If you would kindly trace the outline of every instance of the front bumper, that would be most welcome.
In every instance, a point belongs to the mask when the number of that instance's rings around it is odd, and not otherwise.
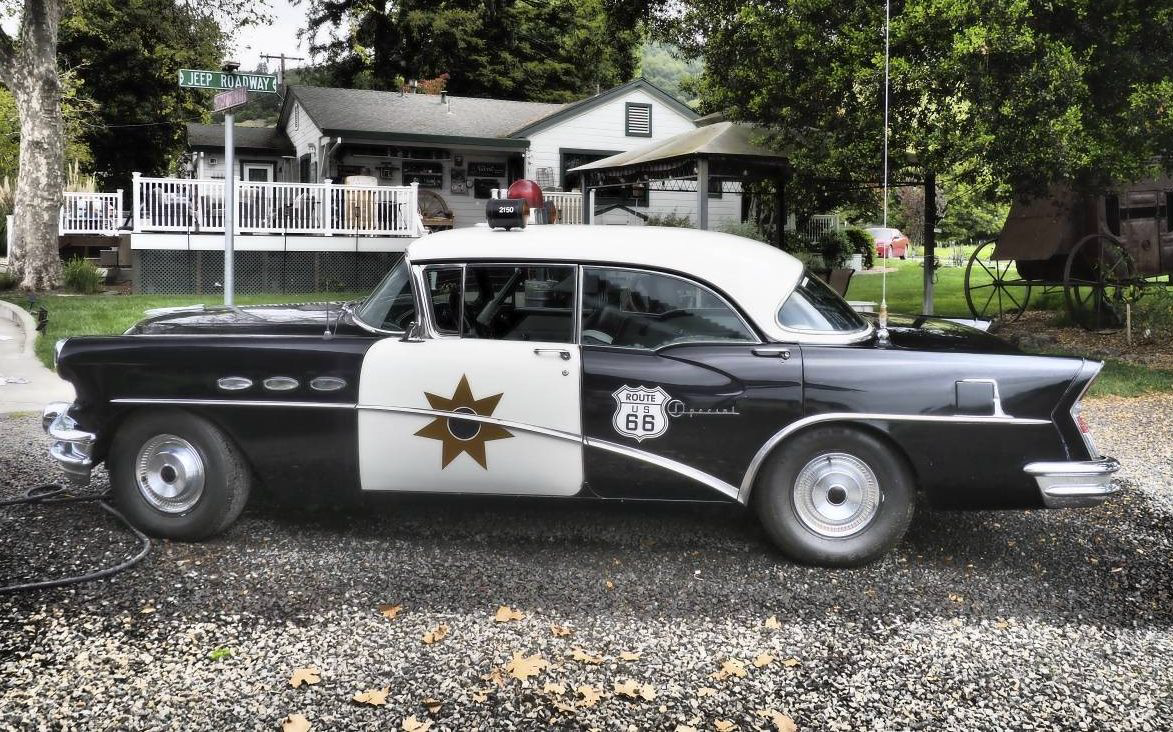
[[[1065,508],[1091,506],[1099,504],[1119,491],[1121,486],[1111,480],[1120,467],[1119,462],[1108,456],[1091,461],[1055,462],[1037,462],[1026,465],[1024,471],[1036,480],[1044,505],[1048,508]]]
[[[93,466],[92,455],[92,446],[97,437],[93,433],[78,430],[74,421],[68,414],[72,405],[64,402],[55,402],[47,405],[42,412],[42,425],[52,440],[50,448],[50,456],[56,460],[73,483],[84,485],[89,483]]]

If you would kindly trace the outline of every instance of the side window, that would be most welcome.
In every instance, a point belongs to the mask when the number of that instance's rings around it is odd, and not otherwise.
[[[654,349],[675,344],[702,341],[755,342],[756,338],[735,311],[711,290],[694,282],[668,275],[620,269],[584,267],[583,283],[582,344]]]
[[[355,316],[364,323],[376,328],[393,331],[404,331],[410,323],[417,320],[411,281],[411,272],[406,260],[401,258],[374,290],[370,296],[355,308]]]
[[[463,335],[468,338],[568,343],[574,342],[574,312],[576,277],[575,267],[568,265],[468,265],[465,271]]]
[[[462,315],[462,268],[458,266],[452,267],[431,267],[424,271],[429,294],[428,298],[432,311],[432,317],[437,331],[443,334],[459,334]]]

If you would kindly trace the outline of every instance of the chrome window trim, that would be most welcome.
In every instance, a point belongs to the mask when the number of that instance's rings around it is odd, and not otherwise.
[[[780,430],[764,443],[754,456],[743,478],[736,499],[743,504],[747,503],[759,470],[771,451],[786,438],[798,431],[813,424],[837,421],[884,421],[929,422],[967,424],[1016,425],[1052,425],[1052,420],[1013,417],[1008,415],[998,416],[966,415],[921,415],[870,413],[843,413],[834,412],[805,417],[794,422]]]
[[[757,329],[752,326],[738,307],[717,290],[697,279],[669,272],[629,266],[598,264],[580,264],[581,279],[585,281],[585,268],[617,270],[644,274],[649,274],[672,278],[700,288],[714,296],[734,314],[753,340],[682,341],[649,348],[634,346],[615,346],[607,344],[585,344],[581,342],[581,333],[577,344],[581,346],[614,348],[634,351],[642,353],[656,353],[663,349],[678,346],[701,344],[742,345],[760,345],[765,342],[760,337]],[[578,316],[581,321],[584,290],[580,281],[579,294]]]
[[[706,485],[731,499],[739,499],[739,489],[721,479],[677,461],[617,443],[585,437],[583,441],[585,446],[594,447],[648,463],[674,472]]]
[[[362,329],[377,335],[401,335],[406,331],[382,329],[366,323],[358,317],[356,308],[350,307],[351,303],[343,303],[341,309],[351,315],[352,320]],[[405,253],[393,268],[401,262],[407,267],[412,284],[413,298],[416,304],[417,322],[419,319],[420,301],[413,275],[414,266]],[[373,290],[367,297],[373,295]]]
[[[795,294],[801,285],[803,277],[810,275],[809,270],[804,267],[796,281],[791,285],[790,289],[774,308],[774,323],[781,331],[794,338],[796,343],[816,345],[848,345],[867,340],[872,336],[876,327],[864,317],[865,325],[862,329],[847,332],[799,329],[786,326],[781,322],[780,317],[781,310],[789,299]]]
[[[351,403],[257,400],[204,399],[162,398],[119,398],[110,400],[111,404],[176,405],[274,407],[319,408],[336,409],[354,409],[356,405]]]

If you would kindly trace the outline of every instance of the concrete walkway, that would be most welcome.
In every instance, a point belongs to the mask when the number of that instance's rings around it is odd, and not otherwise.
[[[46,403],[53,401],[72,401],[74,397],[74,387],[41,364],[33,351],[36,338],[35,323],[30,314],[18,306],[0,299],[0,413],[27,412],[39,413]]]

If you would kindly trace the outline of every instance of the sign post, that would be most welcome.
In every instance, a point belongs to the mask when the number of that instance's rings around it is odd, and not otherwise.
[[[247,103],[249,91],[268,93],[277,93],[277,76],[265,74],[238,74],[226,64],[226,71],[216,71],[181,69],[179,73],[179,87],[219,90],[213,101],[214,112],[224,111],[225,186],[224,193],[224,305],[231,308],[234,303],[234,234],[236,225],[234,139],[234,114],[228,110]]]

